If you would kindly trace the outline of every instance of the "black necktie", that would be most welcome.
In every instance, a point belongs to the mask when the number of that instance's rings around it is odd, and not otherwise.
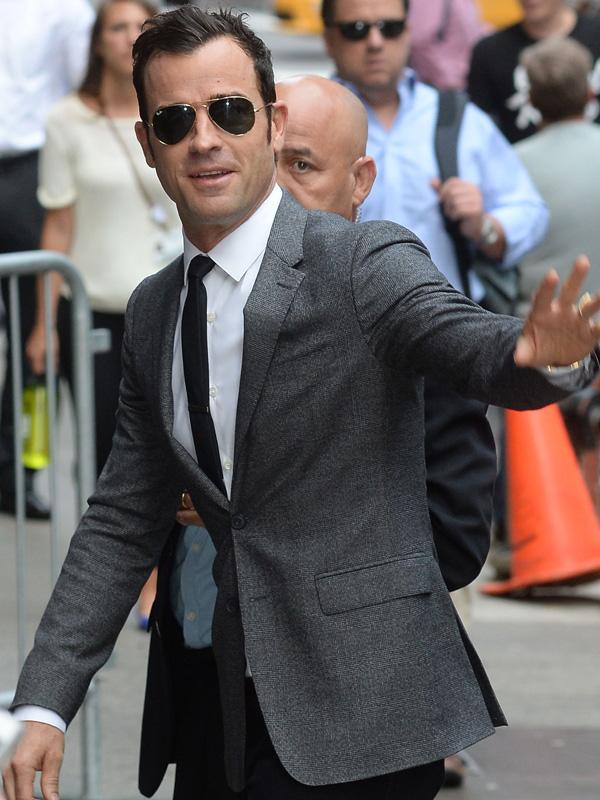
[[[225,493],[218,444],[209,406],[209,375],[207,333],[207,295],[203,280],[213,267],[215,262],[205,256],[195,256],[191,262],[188,271],[188,291],[182,317],[182,353],[190,419],[198,463],[210,479]]]

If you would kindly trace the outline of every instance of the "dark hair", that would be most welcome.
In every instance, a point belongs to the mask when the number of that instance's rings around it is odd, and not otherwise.
[[[520,63],[526,70],[530,86],[530,102],[541,113],[543,121],[550,123],[576,117],[582,116],[590,96],[589,78],[593,65],[593,57],[588,49],[570,37],[548,37],[526,48],[520,56]]]
[[[322,0],[321,9],[321,16],[325,27],[330,27],[334,24],[335,18],[334,19],[335,7],[335,0]],[[403,0],[404,11],[405,15],[408,15],[409,7],[409,0]]]
[[[79,89],[79,93],[92,97],[99,97],[100,88],[104,66],[104,60],[97,51],[99,40],[103,30],[107,8],[119,2],[133,2],[145,10],[150,18],[156,14],[156,7],[148,0],[105,0],[99,9],[91,30],[87,70]]]
[[[265,44],[245,23],[246,14],[223,9],[206,12],[195,6],[184,6],[175,10],[158,14],[146,22],[143,32],[134,44],[133,53],[134,60],[133,79],[138,99],[141,119],[148,123],[148,112],[145,93],[144,76],[148,64],[154,56],[161,53],[172,54],[190,54],[211,40],[221,37],[230,37],[253,61],[260,95],[265,105],[276,101],[275,84],[270,51]],[[267,118],[270,123],[271,114],[268,106]]]

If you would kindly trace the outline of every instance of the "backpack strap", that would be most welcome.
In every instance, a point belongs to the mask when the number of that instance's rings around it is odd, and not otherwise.
[[[436,124],[434,145],[440,178],[443,184],[449,178],[458,176],[458,139],[465,108],[468,99],[465,93],[453,90],[441,90],[438,94],[439,98],[438,115]],[[468,273],[472,262],[472,249],[470,244],[461,233],[457,222],[447,219],[440,206],[446,230],[453,243],[463,291],[466,296],[470,296]]]

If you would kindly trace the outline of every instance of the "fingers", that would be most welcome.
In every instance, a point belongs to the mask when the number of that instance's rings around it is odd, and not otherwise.
[[[14,796],[15,800],[32,800],[33,796],[33,789],[36,770],[28,763],[24,763],[15,759],[12,764],[15,792]]]
[[[176,519],[179,524],[186,526],[206,527],[204,521],[195,508],[192,500],[188,492],[184,491],[181,495],[180,500],[180,508],[176,515]]]
[[[45,800],[59,800],[59,775],[62,762],[62,752],[58,752],[54,750],[51,750],[46,753],[43,763],[41,783],[42,795]]]
[[[195,509],[189,510],[180,510],[176,515],[176,519],[178,523],[184,526],[190,526],[205,527],[204,521]]]
[[[589,296],[585,303],[580,302],[578,307],[580,316],[584,319],[590,320],[594,315],[600,311],[600,292],[593,296]]]
[[[518,340],[513,356],[515,364],[520,367],[526,367],[533,363],[535,353],[534,350],[533,344],[530,339],[525,336],[521,336]]]
[[[64,746],[64,734],[58,729],[44,723],[26,722],[25,731],[9,767],[4,774],[4,783],[8,800],[32,800],[35,775],[38,770],[42,770],[42,787],[44,800],[58,800],[58,775],[62,761]],[[48,788],[44,790],[46,783]]]
[[[548,309],[553,301],[556,288],[560,280],[558,274],[555,270],[550,270],[544,277],[539,286],[534,296],[529,317],[535,314]]]
[[[560,303],[566,305],[576,305],[580,292],[590,267],[589,259],[585,256],[579,256],[574,262],[570,274],[564,282],[559,298]]]
[[[6,800],[15,800],[15,786],[12,768],[9,768],[4,771],[3,776],[3,784]]]

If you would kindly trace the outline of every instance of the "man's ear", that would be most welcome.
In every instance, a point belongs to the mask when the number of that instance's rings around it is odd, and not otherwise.
[[[377,174],[377,170],[375,161],[371,156],[365,155],[356,160],[352,166],[352,170],[354,178],[354,187],[352,195],[352,204],[354,212],[360,206],[369,194],[371,190]]]
[[[155,168],[155,162],[153,150],[149,137],[149,130],[147,125],[141,121],[137,121],[135,124],[135,131],[137,139],[143,151],[148,167]]]
[[[276,157],[278,156],[282,148],[284,141],[287,124],[288,114],[288,109],[286,104],[281,101],[276,101],[271,108],[271,138]]]

